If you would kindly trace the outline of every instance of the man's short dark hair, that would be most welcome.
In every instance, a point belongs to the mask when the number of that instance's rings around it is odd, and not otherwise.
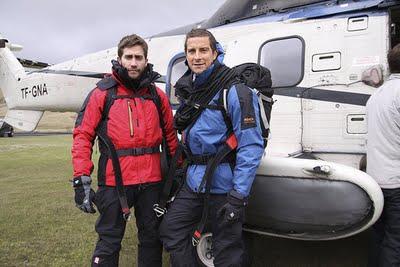
[[[129,48],[137,45],[141,46],[144,52],[144,55],[147,60],[148,48],[148,46],[145,40],[139,36],[135,34],[134,34],[123,37],[118,44],[118,57],[121,57],[125,48]]]
[[[400,43],[399,43],[391,49],[388,53],[387,58],[389,66],[390,73],[400,73]]]
[[[213,51],[217,51],[217,42],[215,38],[211,32],[205,29],[197,28],[195,29],[193,29],[188,33],[186,35],[184,47],[185,49],[185,53],[187,50],[187,43],[188,39],[198,37],[207,37],[209,38],[210,46]]]

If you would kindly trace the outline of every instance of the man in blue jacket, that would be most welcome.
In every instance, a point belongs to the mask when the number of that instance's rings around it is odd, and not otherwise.
[[[219,155],[222,150],[231,148],[232,152],[220,162],[210,176],[210,192],[207,211],[212,233],[214,262],[214,266],[242,266],[244,262],[244,250],[242,236],[242,227],[244,216],[244,208],[247,204],[247,199],[264,150],[260,127],[259,110],[256,94],[250,89],[237,81],[234,72],[222,63],[223,57],[223,50],[210,32],[204,29],[195,29],[187,34],[185,42],[185,51],[188,70],[175,86],[181,105],[177,111],[174,122],[176,128],[182,132],[182,140],[189,163],[186,174],[186,181],[165,215],[160,229],[160,233],[165,249],[170,252],[172,266],[196,266],[195,246],[196,242],[192,243],[192,236],[196,237],[196,228],[204,217],[203,212],[206,192],[209,163]],[[229,88],[225,97],[221,95],[224,88]],[[221,98],[227,109],[221,109]]]

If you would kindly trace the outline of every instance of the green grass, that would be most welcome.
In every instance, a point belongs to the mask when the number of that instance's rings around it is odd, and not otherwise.
[[[84,214],[75,207],[73,199],[73,189],[68,181],[72,176],[70,149],[72,140],[72,135],[58,135],[56,136],[43,136],[4,138],[0,138],[0,266],[88,266],[97,238],[94,226],[97,215]],[[128,223],[120,259],[120,266],[133,266],[136,261],[137,245],[135,221],[133,220]],[[99,156],[94,153],[95,159]]]
[[[89,266],[90,259],[98,236],[93,229],[97,215],[84,214],[75,207],[73,199],[73,189],[68,181],[72,176],[70,149],[72,140],[72,135],[53,135],[51,136],[36,136],[28,137],[0,138],[0,266]],[[347,267],[366,266],[368,232],[346,239],[324,242],[312,242],[289,240],[263,236],[254,236],[250,246],[254,258],[253,266],[277,266],[309,267],[318,266]],[[137,243],[135,221],[133,220],[128,223],[120,257],[120,266],[136,266]],[[167,255],[164,255],[164,266],[168,266]],[[95,163],[98,155],[94,151]]]

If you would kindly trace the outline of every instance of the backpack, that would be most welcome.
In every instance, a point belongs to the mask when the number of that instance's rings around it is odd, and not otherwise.
[[[256,93],[258,98],[259,110],[260,124],[262,135],[264,142],[264,149],[267,145],[267,142],[269,138],[270,130],[270,122],[271,116],[272,106],[274,102],[272,97],[274,92],[271,87],[272,83],[270,71],[266,68],[258,64],[254,63],[245,63],[236,66],[232,68],[236,74],[239,79],[242,83],[233,83],[237,86],[241,86],[245,85],[250,88]],[[228,111],[227,106],[228,108],[227,98],[229,91],[229,89],[233,84],[226,89],[223,89],[220,95],[219,102],[224,108],[226,114]],[[226,121],[230,117],[225,115],[224,114],[224,119],[226,123],[227,127],[231,127],[232,123]]]

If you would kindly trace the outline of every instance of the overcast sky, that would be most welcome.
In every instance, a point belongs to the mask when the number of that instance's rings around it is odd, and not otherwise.
[[[57,63],[90,53],[116,46],[121,37],[132,33],[136,33],[144,37],[200,21],[209,17],[226,1],[224,0],[114,0],[110,1],[92,0],[0,0],[0,34],[12,43],[23,45],[24,49],[16,53],[17,57],[50,63]]]

